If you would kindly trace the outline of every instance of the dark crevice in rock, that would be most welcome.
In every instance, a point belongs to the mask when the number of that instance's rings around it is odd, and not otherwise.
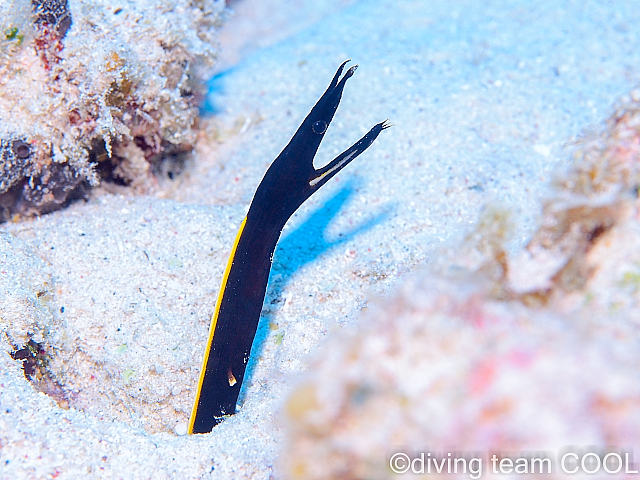
[[[54,28],[60,38],[64,37],[72,24],[72,19],[67,0],[31,0],[32,10],[34,17],[34,24],[38,27],[50,26]]]

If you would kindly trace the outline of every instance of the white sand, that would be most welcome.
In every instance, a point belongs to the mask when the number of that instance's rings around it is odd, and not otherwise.
[[[640,13],[632,2],[613,5],[594,2],[435,2],[363,1],[335,12],[297,35],[252,55],[212,82],[216,129],[227,138],[223,144],[200,145],[201,155],[164,199],[103,195],[38,220],[2,226],[1,319],[9,339],[25,339],[27,331],[50,342],[59,354],[61,376],[68,361],[67,382],[84,387],[75,397],[85,410],[62,410],[48,396],[36,392],[7,353],[0,355],[0,478],[271,478],[282,436],[273,419],[293,379],[328,332],[352,321],[371,296],[385,294],[399,279],[445,246],[454,246],[488,200],[505,204],[519,214],[516,243],[521,245],[532,228],[553,167],[568,157],[562,146],[583,129],[606,118],[616,100],[639,80],[640,39],[633,27],[640,21]],[[382,134],[373,146],[305,205],[287,227],[278,251],[258,337],[259,360],[252,365],[251,385],[245,385],[242,410],[208,435],[181,437],[174,433],[188,413],[210,316],[231,241],[261,176],[324,90],[338,65],[349,57],[361,67],[347,85],[340,108],[318,154],[317,163],[325,163],[353,143],[374,124],[388,117],[396,125]],[[51,295],[45,304],[36,297],[44,287]],[[150,372],[149,365],[162,365],[161,374]],[[91,384],[91,371],[101,381]],[[150,425],[161,431],[147,434]]]

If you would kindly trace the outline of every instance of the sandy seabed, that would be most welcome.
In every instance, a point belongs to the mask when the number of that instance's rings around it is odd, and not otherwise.
[[[374,299],[385,298],[413,271],[436,262],[441,252],[455,248],[475,226],[483,205],[491,203],[514,213],[514,234],[508,250],[519,251],[535,230],[554,169],[572,161],[565,144],[611,115],[616,99],[632,90],[640,77],[640,37],[635,29],[640,13],[632,2],[470,1],[441,2],[376,0],[355,2],[324,2],[306,17],[299,10],[289,19],[288,36],[269,46],[257,41],[249,56],[230,57],[213,79],[197,154],[177,180],[163,180],[154,198],[98,191],[87,201],[38,219],[3,225],[0,240],[2,347],[0,358],[0,478],[275,478],[288,430],[278,413],[319,344],[358,319],[359,312]],[[347,148],[377,122],[390,118],[395,127],[384,132],[371,148],[304,205],[286,227],[274,259],[274,266],[239,412],[206,435],[181,436],[189,414],[210,319],[230,245],[262,175],[327,86],[338,65],[349,57],[361,67],[348,83],[341,104],[315,161],[322,165]],[[48,385],[50,395],[37,391],[8,353],[33,338],[47,347],[57,385]]]

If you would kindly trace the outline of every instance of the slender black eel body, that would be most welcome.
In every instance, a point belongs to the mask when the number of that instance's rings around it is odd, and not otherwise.
[[[195,400],[188,427],[188,433],[207,433],[226,416],[234,413],[263,304],[274,251],[284,225],[291,216],[312,194],[369,147],[381,132],[390,126],[386,121],[375,125],[365,136],[323,168],[314,169],[313,159],[339,104],[346,81],[355,72],[357,65],[348,69],[341,80],[340,76],[348,60],[340,66],[327,89],[300,126],[288,144],[271,165],[258,187],[247,214],[239,229],[222,282],[212,320]]]

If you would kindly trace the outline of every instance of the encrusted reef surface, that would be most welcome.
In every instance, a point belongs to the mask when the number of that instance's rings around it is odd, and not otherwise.
[[[126,2],[49,0],[17,1],[7,0],[0,5],[0,133],[0,221],[5,221],[16,214],[27,216],[52,211],[73,199],[82,197],[87,189],[98,184],[101,177],[145,191],[152,180],[150,172],[162,155],[177,155],[191,150],[195,139],[194,128],[203,91],[202,79],[216,58],[216,33],[224,8],[222,0]]]

